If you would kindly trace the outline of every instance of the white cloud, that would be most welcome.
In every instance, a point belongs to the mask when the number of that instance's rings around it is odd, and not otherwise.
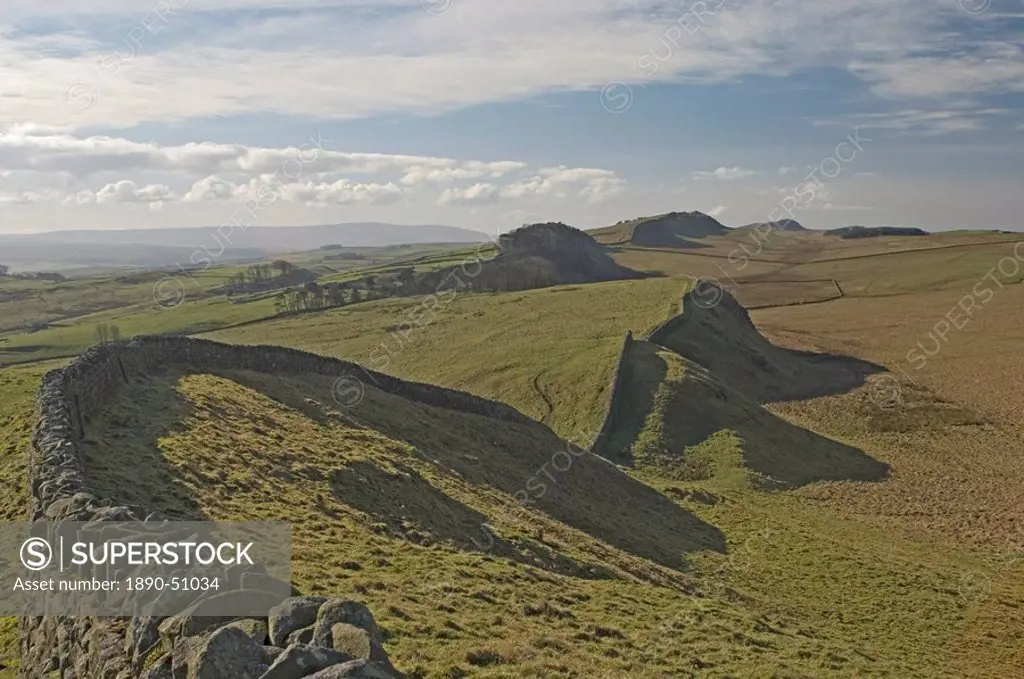
[[[284,148],[267,148],[228,144],[198,143],[165,146],[113,137],[78,137],[65,132],[22,126],[0,134],[0,172],[34,184],[32,191],[4,192],[4,203],[40,203],[51,199],[64,204],[146,203],[158,207],[166,202],[196,203],[245,200],[254,196],[274,195],[279,200],[317,206],[360,204],[389,205],[430,186],[466,179],[487,178],[466,188],[448,187],[437,201],[442,205],[485,204],[502,197],[548,196],[555,197],[579,197],[597,203],[617,193],[624,183],[613,171],[599,168],[549,167],[530,168],[525,162],[509,160],[487,161],[397,154],[351,153],[326,148],[333,142],[316,133],[303,146]],[[157,183],[146,179],[153,176],[167,178]]]
[[[121,180],[114,183],[108,184],[95,193],[96,203],[162,203],[174,198],[174,192],[166,185],[154,184],[138,187],[133,180]]]
[[[730,181],[748,177],[757,174],[752,170],[736,166],[734,167],[719,167],[714,170],[708,171],[697,171],[693,173],[693,178],[698,179],[713,179]]]
[[[800,170],[796,167],[783,165],[779,167],[777,173],[780,175],[786,175]]]
[[[705,212],[708,215],[717,219],[719,217],[729,209],[724,206],[718,205]]]
[[[312,206],[343,205],[358,203],[377,205],[393,203],[401,198],[403,190],[394,183],[361,183],[343,179],[330,183],[319,183],[309,182],[298,184],[285,184],[280,187],[281,196],[284,200],[303,203]]]
[[[427,164],[412,167],[401,179],[401,183],[412,186],[427,183],[442,184],[461,180],[476,179],[485,177],[499,178],[507,174],[528,167],[525,163],[513,161],[502,161],[492,162],[470,161],[459,167],[439,167],[435,165]]]
[[[488,183],[477,183],[465,189],[447,188],[437,200],[439,205],[475,205],[491,203],[495,201],[499,194],[498,186]]]
[[[594,168],[571,168],[561,166],[543,168],[534,176],[509,184],[501,189],[501,196],[505,198],[520,199],[530,197],[548,197],[559,198],[582,197],[591,202],[600,202],[621,191],[625,182],[610,170]]]
[[[186,202],[196,202],[220,200],[224,201],[236,199],[245,194],[245,189],[217,176],[208,176],[194,183],[189,191],[181,199]]]
[[[151,32],[139,33],[134,45],[123,40],[145,23],[148,7],[120,0],[98,0],[88,3],[88,12],[125,27],[125,37],[107,42],[86,36],[62,37],[0,29],[0,82],[4,82],[5,114],[14,119],[61,126],[129,126],[145,121],[180,121],[198,117],[260,113],[347,118],[394,112],[429,113],[568,90],[591,90],[597,93],[608,81],[627,80],[630,72],[649,82],[730,81],[747,74],[785,75],[810,66],[848,68],[885,96],[934,96],[951,92],[1020,91],[1023,65],[1008,43],[994,43],[968,53],[952,52],[944,58],[920,56],[952,21],[965,18],[954,3],[937,6],[933,0],[837,0],[812,4],[801,0],[731,0],[705,18],[699,34],[670,41],[673,31],[694,18],[688,5],[672,9],[659,0],[575,0],[520,0],[512,4],[459,0],[444,17],[432,16],[418,4],[391,0],[301,0],[288,5],[308,10],[273,16],[245,13],[240,10],[280,6],[279,0],[213,0],[185,3]],[[79,3],[61,0],[5,7],[5,19],[13,25],[86,11]],[[211,11],[239,10],[238,15],[217,16],[218,30],[195,37],[184,30],[214,20]],[[957,39],[968,40],[966,23]],[[328,12],[328,7],[361,11]]]
[[[982,130],[990,127],[993,120],[1014,114],[1013,109],[986,107],[969,100],[954,100],[943,103],[943,109],[906,108],[889,111],[853,114],[814,121],[817,126],[827,125],[845,127],[857,127],[894,130],[916,135],[936,136],[958,132]]]

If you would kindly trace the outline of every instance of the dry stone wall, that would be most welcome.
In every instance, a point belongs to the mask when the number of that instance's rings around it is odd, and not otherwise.
[[[634,342],[632,332],[628,331],[624,339],[610,383],[609,395],[604,420],[590,447],[590,451],[595,454],[607,457],[607,445],[611,435],[618,423],[624,405],[624,392],[622,388],[627,377],[628,367],[627,363],[630,350]]]
[[[394,677],[401,676],[386,659],[371,614],[358,603],[333,600],[304,601],[300,598],[286,604],[302,612],[303,624],[293,630],[294,636],[273,633],[281,615],[204,629],[202,634],[184,634],[183,629],[197,629],[186,614],[172,618],[113,618],[42,616],[20,618],[21,675],[22,679],[133,679],[191,679],[195,677],[321,677]],[[272,346],[236,346],[190,337],[152,336],[92,348],[66,367],[44,375],[38,401],[40,418],[34,432],[29,471],[32,519],[83,521],[106,520],[129,521],[160,520],[144,508],[118,506],[91,493],[85,480],[81,444],[86,425],[134,378],[178,364],[196,372],[217,369],[242,369],[281,374],[318,374],[359,379],[368,385],[425,404],[536,426],[535,422],[510,406],[462,392],[404,380],[362,368],[358,364],[291,349]],[[223,674],[221,666],[249,668]]]

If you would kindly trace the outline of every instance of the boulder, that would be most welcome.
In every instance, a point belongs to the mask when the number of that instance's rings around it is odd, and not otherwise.
[[[352,656],[330,649],[304,644],[293,644],[284,650],[260,679],[299,679],[334,665],[345,663],[354,660]]]
[[[295,631],[288,635],[287,643],[290,645],[296,643],[311,644],[315,628],[314,624]]]
[[[310,675],[305,679],[403,679],[404,675],[398,673],[384,665],[373,661],[363,660],[357,660],[335,665]]]
[[[319,609],[328,599],[322,596],[303,596],[289,598],[271,610],[269,617],[269,635],[271,643],[275,645],[286,645],[291,642],[288,637],[294,632],[310,626],[316,622]]]
[[[380,644],[382,640],[379,629],[372,614],[366,606],[354,601],[337,599],[328,601],[321,606],[317,614],[312,644],[328,648],[333,648],[332,627],[338,623],[345,623],[364,630],[369,634],[370,638]]]
[[[370,633],[364,629],[345,623],[335,623],[330,627],[331,641],[331,648],[349,655],[356,659],[374,660],[390,665],[387,655],[380,643],[373,639]]]
[[[256,643],[246,632],[238,627],[228,626],[219,629],[205,638],[194,647],[188,662],[188,679],[259,679],[268,669],[265,656],[260,644]]]

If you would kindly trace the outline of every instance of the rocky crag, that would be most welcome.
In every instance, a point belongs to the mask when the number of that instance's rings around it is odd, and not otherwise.
[[[597,242],[587,233],[561,223],[544,223],[525,226],[500,236],[498,254],[491,259],[429,273],[419,277],[418,292],[428,293],[445,287],[445,282],[456,278],[460,284],[472,290],[487,292],[522,290],[568,284],[576,284],[643,277],[646,275],[619,265],[610,256],[606,247]]]

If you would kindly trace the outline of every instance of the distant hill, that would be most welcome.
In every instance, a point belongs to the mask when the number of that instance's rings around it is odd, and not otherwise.
[[[9,265],[12,272],[43,271],[58,271],[66,274],[103,269],[169,268],[178,265],[188,266],[192,255],[199,246],[199,242],[193,247],[138,244],[134,243],[100,243],[74,240],[73,232],[64,232],[64,239],[58,239],[47,234],[39,234],[47,238],[38,238],[30,236],[0,236],[0,264]],[[220,262],[225,263],[263,258],[268,254],[262,249],[247,247],[238,247],[225,250]],[[215,253],[220,248],[211,238],[204,243]]]
[[[767,229],[772,232],[779,231],[784,231],[805,232],[809,230],[797,221],[792,219],[783,219],[770,222],[753,223],[737,228],[742,229]]]
[[[523,290],[565,284],[585,283],[632,278],[641,278],[646,275],[617,264],[609,255],[606,247],[593,239],[588,233],[561,223],[544,223],[524,226],[502,235],[499,242],[500,254],[490,261],[484,263],[479,274],[466,282],[474,289],[485,291]],[[431,292],[459,267],[452,267],[421,276],[417,286]]]
[[[854,226],[848,226],[835,229],[827,230],[826,235],[837,236],[844,239],[862,238],[886,236],[926,236],[930,233],[919,228],[909,227],[896,227],[886,226],[876,227]]]
[[[342,245],[346,247],[373,247],[412,243],[476,243],[491,239],[483,233],[460,228],[440,225],[401,225],[370,222],[308,226],[251,226],[244,230],[236,229],[231,236],[231,248],[258,249],[272,254],[316,249],[326,245]],[[55,231],[29,235],[0,236],[0,248],[10,243],[35,244],[128,244],[195,249],[205,246],[214,252],[219,251],[217,227],[192,227],[184,228]]]
[[[636,246],[686,249],[703,247],[687,239],[699,239],[707,236],[726,234],[729,229],[713,217],[698,211],[690,212],[675,212],[620,222],[612,226],[589,231],[594,238],[603,243],[628,243]]]

